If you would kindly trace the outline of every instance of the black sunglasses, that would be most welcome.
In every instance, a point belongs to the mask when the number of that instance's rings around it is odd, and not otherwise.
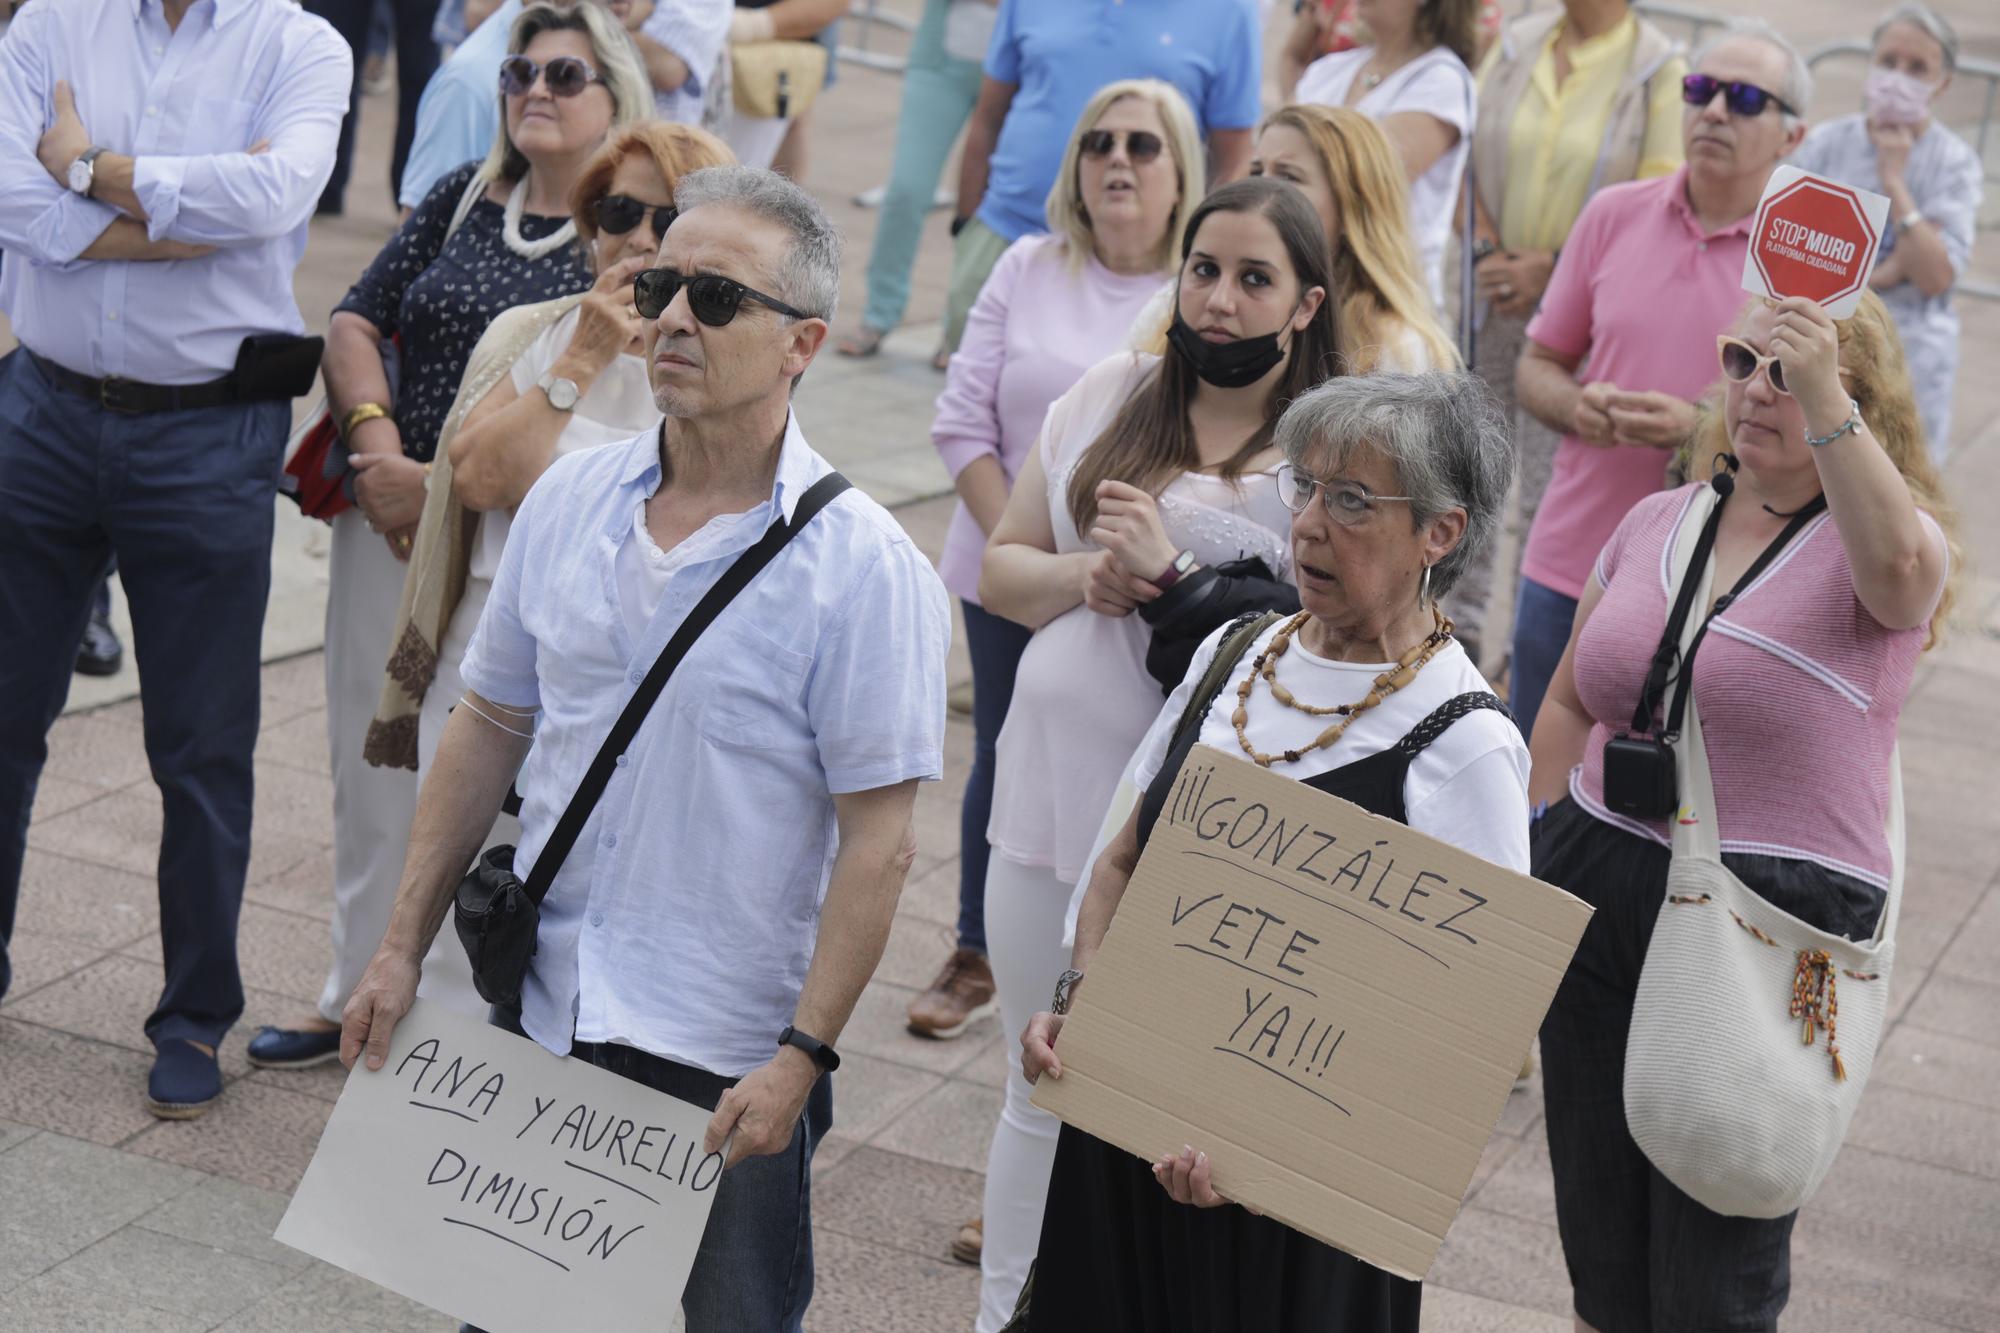
[[[1712,102],[1718,91],[1725,93],[1728,110],[1736,116],[1753,117],[1760,115],[1772,104],[1785,114],[1797,114],[1795,110],[1780,97],[1756,85],[1739,81],[1724,82],[1709,74],[1687,74],[1682,81],[1683,102],[1690,106],[1705,107]]]
[[[599,199],[594,210],[600,232],[613,235],[623,235],[632,231],[650,213],[653,223],[653,232],[656,237],[664,237],[669,227],[678,215],[678,209],[673,205],[651,205],[631,197],[613,194]]]
[[[525,95],[534,85],[538,76],[544,77],[550,95],[560,98],[575,97],[592,83],[603,83],[603,77],[580,58],[569,56],[559,56],[542,65],[523,54],[506,56],[499,65],[499,85],[502,93],[511,96]]]
[[[1094,129],[1083,132],[1079,142],[1083,155],[1092,158],[1102,158],[1111,155],[1120,139],[1124,140],[1128,158],[1137,165],[1150,162],[1159,156],[1165,146],[1161,136],[1147,131],[1118,131]]]
[[[690,311],[699,322],[710,327],[723,327],[731,322],[747,299],[795,319],[815,318],[783,302],[721,275],[705,274],[688,277],[671,268],[656,268],[641,272],[634,278],[634,304],[641,317],[657,320],[683,288],[687,291]]]

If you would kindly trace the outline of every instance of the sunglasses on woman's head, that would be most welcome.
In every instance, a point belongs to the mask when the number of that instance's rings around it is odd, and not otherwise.
[[[664,237],[669,227],[678,215],[678,209],[672,205],[652,205],[625,195],[606,195],[597,201],[595,213],[599,230],[606,234],[623,235],[632,231],[650,214],[653,221],[653,232],[656,237]]]
[[[542,65],[524,55],[509,55],[500,62],[499,85],[502,93],[511,96],[525,95],[534,85],[538,76],[544,77],[549,93],[558,98],[575,97],[592,83],[603,83],[602,76],[581,59],[570,56],[559,56]]]
[[[1717,342],[1720,365],[1725,377],[1734,383],[1748,383],[1761,369],[1766,372],[1773,389],[1789,396],[1782,363],[1775,357],[1761,354],[1748,342],[1730,335],[1718,335]]]
[[[779,300],[721,275],[705,274],[688,277],[671,268],[657,268],[641,272],[634,278],[634,304],[640,316],[647,319],[657,319],[685,286],[690,310],[698,322],[709,327],[723,327],[733,320],[745,300],[751,300],[797,320],[814,317]]]
[[[1719,91],[1725,94],[1727,107],[1732,114],[1742,117],[1756,117],[1773,104],[1785,114],[1797,114],[1795,110],[1780,97],[1756,85],[1739,81],[1722,81],[1709,74],[1687,74],[1682,81],[1683,102],[1690,106],[1703,108],[1710,104]]]
[[[1080,139],[1080,147],[1084,157],[1103,158],[1112,154],[1122,137],[1128,157],[1134,164],[1142,164],[1156,159],[1165,146],[1161,136],[1144,130],[1120,131],[1094,129],[1085,132]]]

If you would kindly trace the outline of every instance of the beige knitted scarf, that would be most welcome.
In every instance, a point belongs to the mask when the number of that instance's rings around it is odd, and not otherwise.
[[[437,443],[424,506],[410,559],[380,702],[366,734],[363,756],[371,765],[415,770],[418,766],[418,720],[424,698],[437,674],[439,646],[465,591],[480,514],[465,507],[456,497],[449,455],[450,446],[466,415],[506,376],[536,338],[580,303],[582,293],[506,310],[490,324],[475,347]]]

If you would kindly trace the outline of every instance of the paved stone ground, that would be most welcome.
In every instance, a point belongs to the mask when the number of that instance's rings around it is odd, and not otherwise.
[[[223,1051],[229,1087],[218,1109],[197,1123],[155,1123],[139,1103],[150,1057],[140,1029],[160,976],[153,869],[160,819],[129,679],[94,687],[57,726],[33,822],[15,949],[18,978],[0,1023],[0,1329],[185,1330],[447,1329],[449,1321],[268,1239],[339,1092],[339,1071],[251,1072],[242,1051],[248,1033],[310,1005],[326,967],[331,831],[318,627],[324,580],[324,535],[294,518],[281,529],[262,704],[256,839],[240,940],[250,1008]],[[1798,1228],[1789,1326],[1893,1332],[2000,1328],[2000,998],[1989,961],[2000,949],[2000,819],[1991,797],[2000,724],[1996,584],[1974,577],[1948,646],[1925,661],[1903,723],[1912,851],[1890,1032],[1845,1153]],[[956,810],[969,752],[969,727],[953,720],[946,777],[919,802],[921,852],[882,964],[845,1037],[835,1128],[816,1163],[818,1291],[807,1326],[816,1333],[952,1329],[970,1325],[977,1274],[942,1257],[952,1230],[978,1210],[985,1151],[1004,1073],[1000,1032],[990,1019],[949,1045],[905,1035],[899,1015],[949,946],[957,869]],[[1427,1287],[1426,1328],[1478,1331],[1567,1328],[1568,1291],[1556,1235],[1538,1086],[1512,1097]],[[938,379],[924,364],[936,327],[910,326],[872,363],[828,360],[806,379],[799,406],[813,439],[935,553],[949,509],[925,432]],[[2000,568],[2000,383],[1989,372],[2000,337],[2000,306],[1970,304],[1958,417],[1973,433],[1950,469],[1976,571]],[[894,112],[894,79],[857,69],[825,106],[813,181],[854,237],[845,300],[856,311],[869,222],[848,200],[884,171]],[[365,151],[347,217],[320,225],[298,288],[307,311],[325,312],[385,235],[389,213],[377,193],[386,103],[372,99],[364,116]],[[1864,31],[1874,7],[1849,0],[1780,0],[1772,17],[1811,42]],[[932,221],[918,269],[912,320],[936,319],[945,265],[941,219]],[[1952,5],[1971,50],[2000,51],[2000,10]],[[1975,270],[2000,276],[1990,240]]]

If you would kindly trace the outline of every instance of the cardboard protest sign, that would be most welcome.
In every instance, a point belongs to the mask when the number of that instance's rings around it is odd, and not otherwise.
[[[544,1333],[549,1329],[664,1330],[672,1326],[724,1163],[701,1147],[710,1112],[421,1000],[397,1028],[382,1070],[354,1069],[275,1238],[492,1333]]]
[[[1150,1161],[1189,1143],[1208,1152],[1216,1190],[1394,1274],[1421,1279],[1434,1260],[1537,1029],[1592,911],[1580,899],[1204,745],[1185,764],[1058,1041],[1065,1076],[1039,1080],[1033,1101],[1077,1127]]]
[[[1819,303],[1833,319],[1845,319],[1854,313],[1875,262],[1889,206],[1887,197],[1849,186],[1782,164],[1774,170],[1759,205],[1744,268],[1743,287],[1752,293],[1772,297],[1802,296]]]

